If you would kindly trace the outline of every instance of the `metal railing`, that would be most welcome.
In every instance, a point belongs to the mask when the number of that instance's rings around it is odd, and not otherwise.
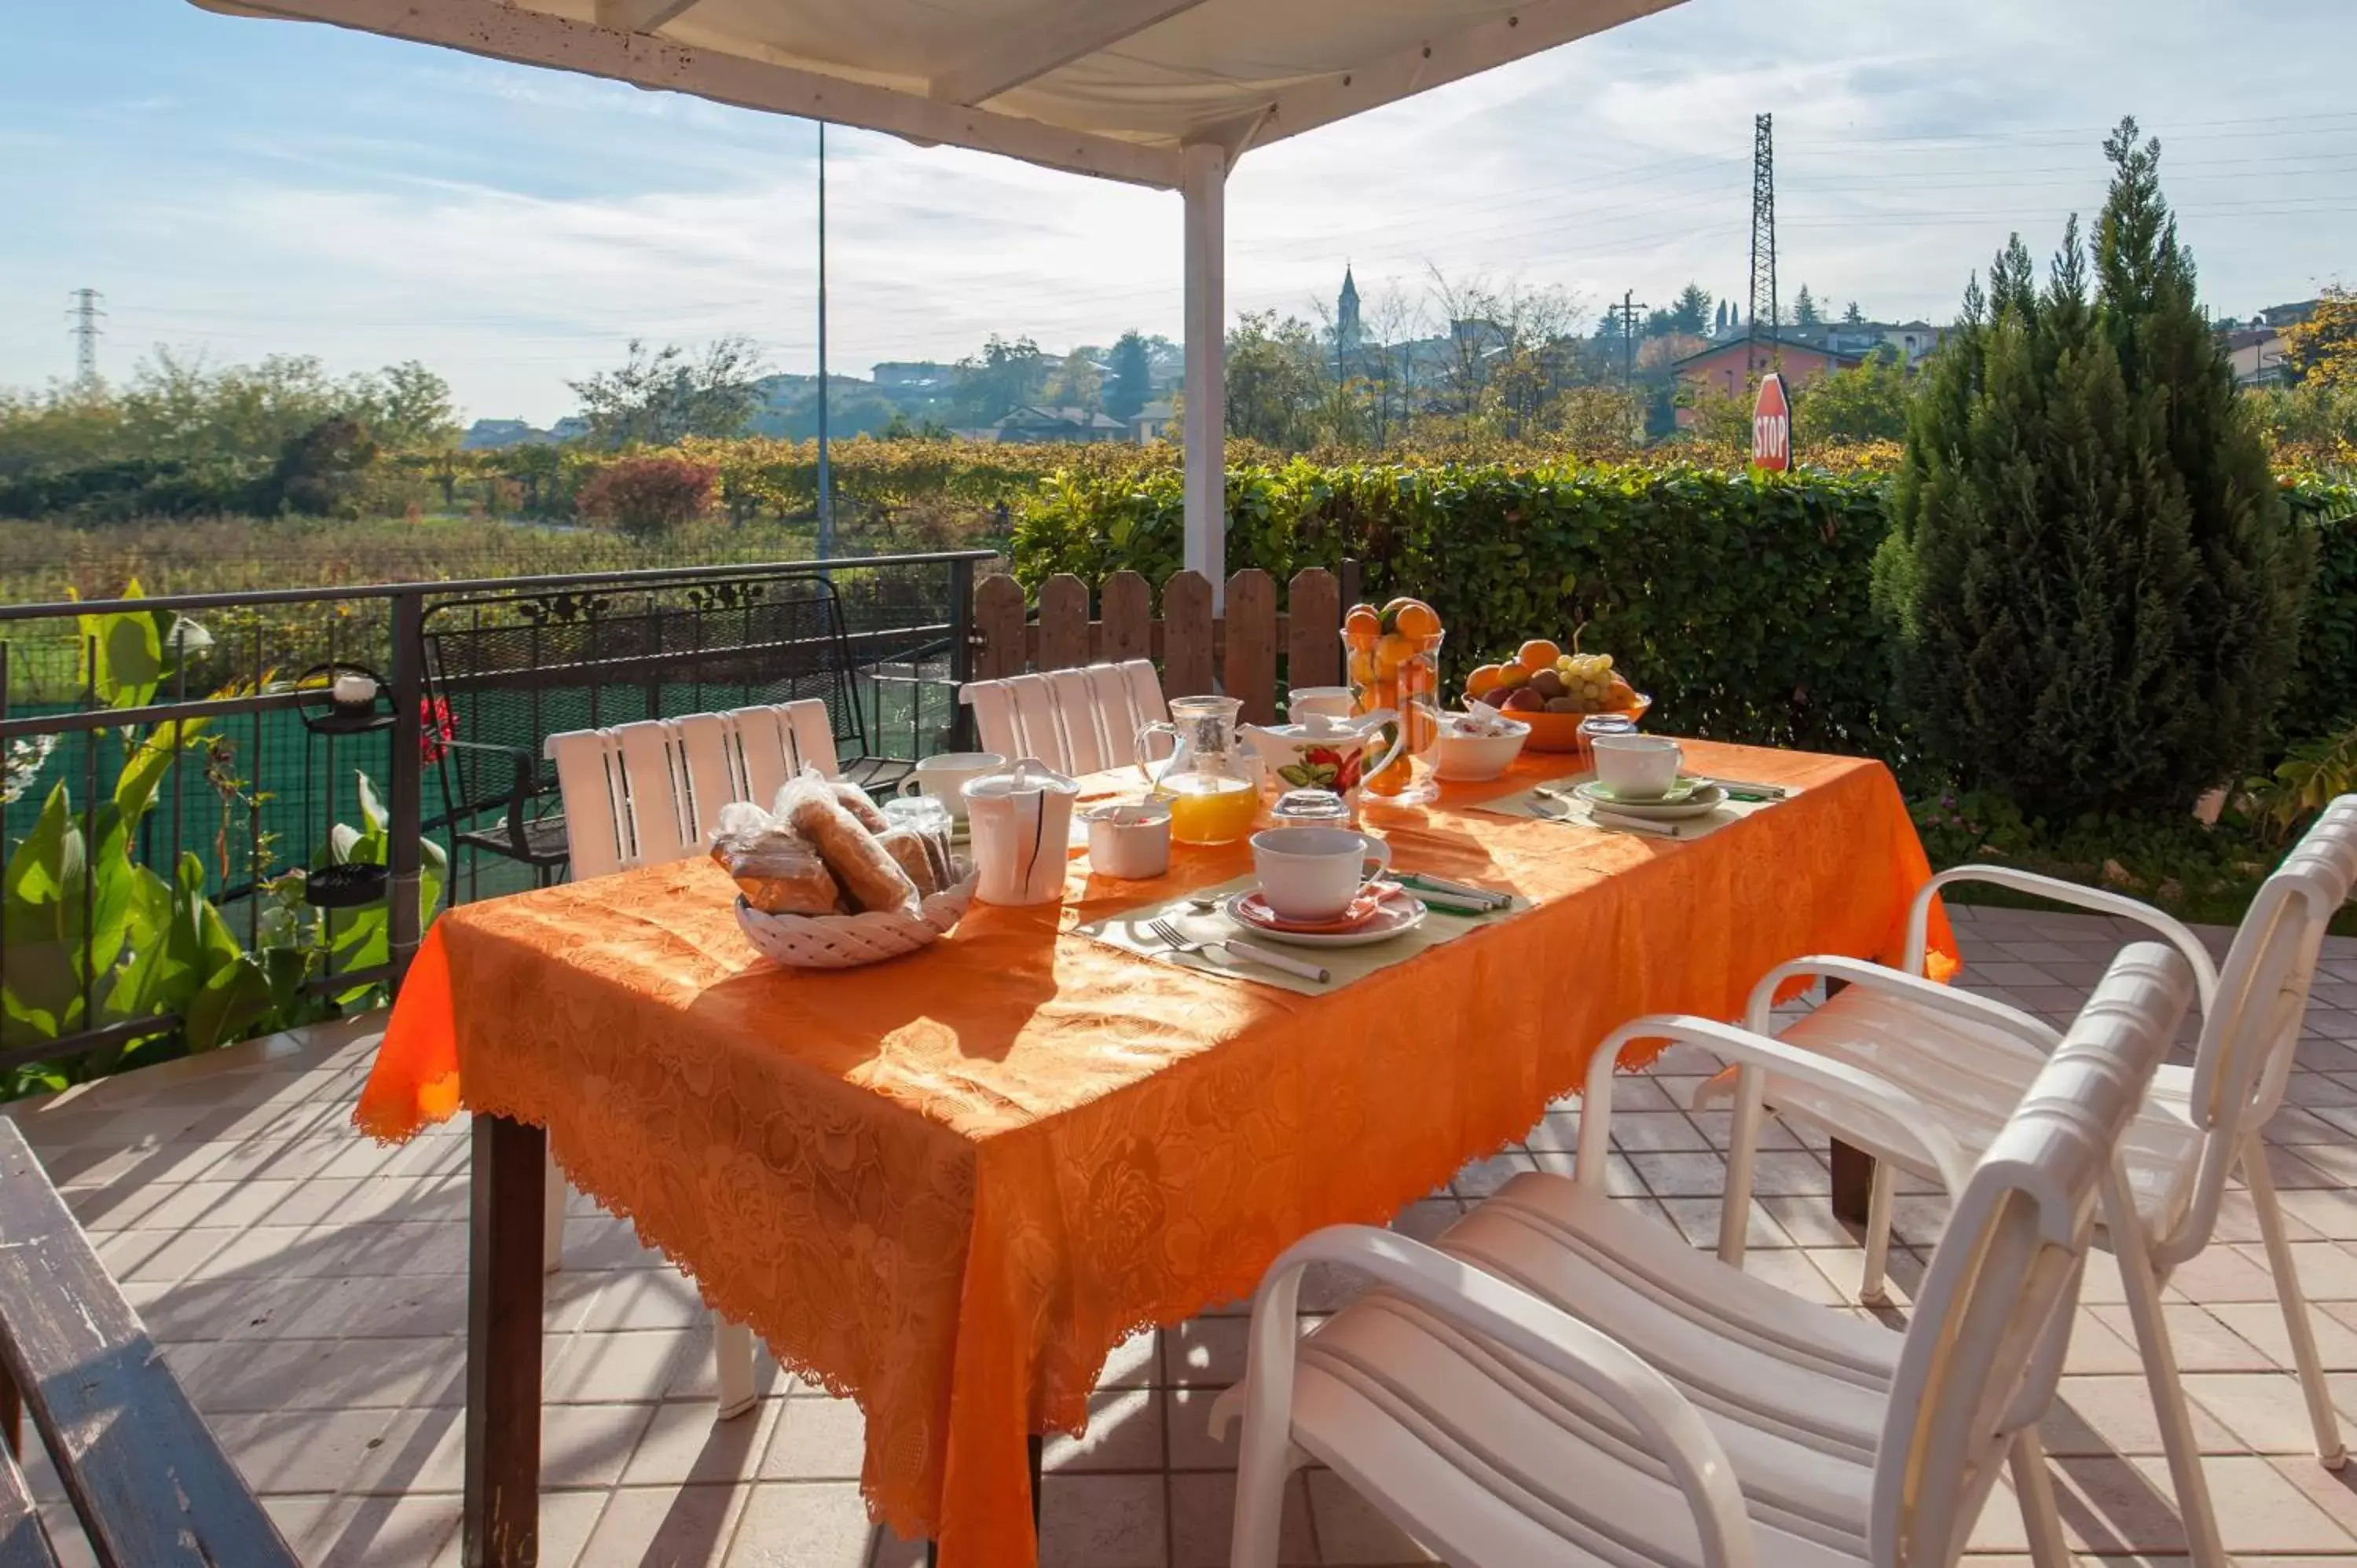
[[[462,746],[536,756],[547,732],[802,696],[822,679],[847,754],[907,762],[963,739],[955,689],[972,671],[974,582],[993,552],[969,551],[761,564],[0,607],[0,1098],[378,1001],[396,988],[436,906],[529,884],[532,873],[489,857],[469,830],[489,809],[448,762]],[[373,711],[337,713],[328,697],[334,673],[365,670],[382,683]],[[482,703],[490,691],[531,693],[495,718]],[[823,604],[823,620],[787,607]]]

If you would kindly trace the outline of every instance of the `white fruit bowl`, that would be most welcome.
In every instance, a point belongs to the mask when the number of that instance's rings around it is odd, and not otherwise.
[[[1436,774],[1441,780],[1467,782],[1492,780],[1501,776],[1520,753],[1532,732],[1530,725],[1517,718],[1501,715],[1491,723],[1505,726],[1503,733],[1490,735],[1463,734],[1446,723],[1437,736]]]

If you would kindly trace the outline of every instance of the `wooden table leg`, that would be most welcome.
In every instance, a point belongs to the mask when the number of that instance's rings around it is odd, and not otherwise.
[[[1831,1141],[1831,1208],[1835,1219],[1863,1227],[1867,1220],[1875,1164],[1873,1157],[1836,1138]],[[1824,983],[1827,1000],[1847,988],[1848,982],[1828,978]]]
[[[1874,1157],[1835,1138],[1831,1143],[1831,1206],[1837,1219],[1862,1226],[1867,1223],[1875,1166]]]
[[[1027,1452],[1035,1539],[1037,1543],[1041,1521],[1040,1500],[1044,1437],[1035,1434],[1027,1437]],[[938,1568],[938,1541],[930,1539],[926,1543],[926,1562],[929,1568]]]
[[[536,1563],[542,1388],[545,1134],[540,1127],[479,1113],[472,1126],[470,1247],[462,1540],[464,1568],[532,1568]]]

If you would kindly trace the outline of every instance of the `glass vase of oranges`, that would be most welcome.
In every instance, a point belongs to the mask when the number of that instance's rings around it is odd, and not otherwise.
[[[1438,616],[1427,604],[1411,597],[1398,597],[1381,607],[1357,604],[1345,615],[1342,632],[1354,715],[1388,709],[1397,713],[1405,738],[1391,764],[1361,779],[1360,788],[1372,799],[1392,804],[1419,804],[1435,799],[1438,792],[1434,763],[1440,727],[1439,655],[1445,634]],[[1376,742],[1378,752],[1390,749],[1392,736],[1386,734]]]

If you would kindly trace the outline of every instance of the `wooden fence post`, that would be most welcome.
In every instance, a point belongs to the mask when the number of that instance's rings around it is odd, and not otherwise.
[[[1243,702],[1241,716],[1245,722],[1264,724],[1275,723],[1277,660],[1275,582],[1265,571],[1247,567],[1230,575],[1225,595],[1223,684],[1226,693]]]
[[[998,679],[1022,672],[1027,668],[1027,607],[1021,585],[1010,575],[991,575],[979,583],[975,595],[974,625],[984,643],[974,662],[974,678],[980,680]]]
[[[1334,575],[1324,569],[1311,567],[1297,571],[1288,585],[1287,682],[1297,687],[1340,684],[1341,674],[1340,633],[1341,611],[1340,589]]]
[[[1214,635],[1211,585],[1200,574],[1183,570],[1168,580],[1163,594],[1163,618],[1165,626],[1163,685],[1167,696],[1209,694],[1215,690]]]
[[[1038,598],[1039,631],[1036,663],[1041,671],[1079,668],[1090,664],[1090,596],[1088,587],[1077,575],[1057,573],[1041,585]]]
[[[1101,590],[1103,633],[1102,660],[1112,663],[1153,657],[1153,620],[1150,585],[1140,574],[1125,570],[1108,575]]]

